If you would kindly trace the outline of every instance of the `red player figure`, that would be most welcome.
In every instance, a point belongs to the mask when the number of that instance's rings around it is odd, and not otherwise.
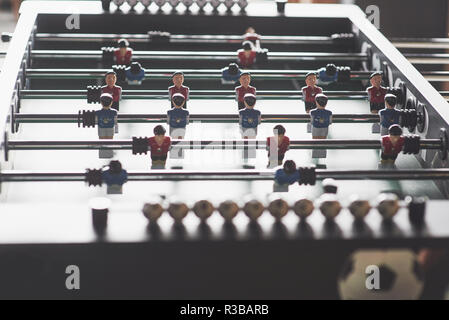
[[[322,93],[322,88],[316,85],[317,81],[317,74],[314,72],[310,72],[306,74],[305,81],[306,85],[302,89],[302,96],[304,101],[306,114],[311,112],[309,111],[315,108],[316,108],[315,96],[320,93]],[[307,132],[311,133],[311,125],[309,122],[307,125]]]
[[[171,140],[169,136],[165,136],[166,130],[162,125],[158,125],[153,129],[154,136],[149,138],[148,142],[151,155],[152,163],[152,169],[161,169],[165,168],[166,158],[167,160],[167,154],[170,149],[171,145]]]
[[[238,63],[241,68],[249,68],[255,63],[256,57],[256,52],[253,45],[250,41],[244,41],[242,45],[242,49],[237,50],[238,58]]]
[[[254,95],[256,95],[256,88],[252,86],[250,86],[251,78],[251,74],[248,72],[242,72],[239,78],[239,81],[241,85],[235,88],[236,96],[236,100],[238,103],[238,110],[241,110],[245,108],[244,99],[245,94],[250,93]]]
[[[278,165],[282,165],[283,160],[285,156],[285,154],[289,149],[290,142],[289,138],[285,135],[286,129],[281,125],[277,125],[273,128],[274,136],[272,137],[268,137],[266,142],[267,146],[268,156],[269,160],[268,167],[273,167]]]
[[[370,79],[371,86],[367,88],[367,92],[370,105],[370,110],[372,114],[376,114],[385,107],[384,100],[386,93],[387,95],[388,89],[385,87],[381,86],[382,82],[382,72],[378,71],[371,74]],[[372,133],[376,133],[380,132],[380,128],[379,124],[373,124],[373,128]]]
[[[175,93],[179,93],[183,95],[185,98],[185,102],[183,106],[184,109],[188,108],[187,107],[187,102],[189,99],[189,87],[183,85],[184,81],[184,76],[183,72],[179,71],[177,71],[172,74],[172,80],[174,85],[169,87],[168,89],[170,104],[171,102],[171,107],[174,108],[175,106],[173,105],[172,98]]]
[[[130,47],[129,49],[129,44],[127,40],[125,39],[120,39],[118,42],[118,48],[114,51],[114,55],[115,63],[118,65],[126,65],[126,66],[130,65],[132,60],[133,51]]]
[[[260,48],[260,35],[256,33],[255,29],[252,27],[248,27],[246,30],[244,36],[243,34],[244,41],[251,41],[256,49]]]
[[[403,149],[405,139],[402,135],[402,130],[400,126],[396,124],[389,126],[389,135],[382,136],[382,141],[381,164],[394,164],[395,161],[398,155]]]
[[[306,86],[303,87],[302,90],[303,99],[305,104],[305,109],[306,113],[310,113],[310,110],[316,108],[315,96],[320,93],[322,93],[322,88],[316,85],[317,80],[317,76],[315,72],[310,72],[306,74],[305,80]]]
[[[110,71],[106,73],[105,78],[106,85],[102,87],[102,89],[101,93],[108,93],[112,95],[113,97],[113,103],[111,108],[115,109],[115,110],[119,111],[119,104],[121,97],[122,89],[121,87],[116,85],[117,77],[115,72],[114,71]]]

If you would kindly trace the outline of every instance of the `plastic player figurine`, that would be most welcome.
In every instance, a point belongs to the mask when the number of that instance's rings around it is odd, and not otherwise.
[[[298,181],[300,177],[299,175],[299,171],[297,170],[295,162],[292,160],[288,160],[284,162],[283,168],[278,169],[275,173],[275,184],[279,186],[291,185]]]
[[[140,63],[138,62],[132,62],[130,66],[125,69],[125,74],[127,82],[130,85],[141,85],[143,80],[145,77],[145,69],[142,68]]]
[[[290,143],[290,139],[285,135],[286,129],[281,125],[276,125],[273,130],[275,136],[271,137],[268,137],[266,142],[267,146],[268,156],[269,160],[268,167],[274,167],[272,166],[282,165],[283,160],[287,151],[288,151]]]
[[[151,154],[152,164],[152,169],[164,169],[166,164],[167,154],[170,149],[171,145],[171,141],[170,137],[165,136],[166,130],[162,125],[158,125],[153,129],[154,136],[149,138],[148,142]]]
[[[107,93],[103,93],[100,97],[100,102],[102,106],[102,109],[95,112],[96,116],[96,121],[98,128],[98,133],[99,139],[113,139],[114,133],[118,133],[117,111],[110,108],[112,107],[113,101],[113,97]],[[99,158],[109,158],[113,157],[113,150],[107,149],[99,149]]]
[[[186,109],[182,109],[185,102],[185,99],[183,95],[179,93],[175,93],[172,98],[172,104],[174,107],[167,112],[167,124],[169,125],[170,137],[174,139],[183,139],[186,131],[186,127],[189,122],[189,113]],[[170,152],[170,158],[176,159],[183,158],[183,150],[174,146]]]
[[[106,183],[107,187],[107,194],[122,194],[122,188],[123,184],[127,182],[128,175],[126,170],[122,169],[122,166],[120,162],[116,160],[112,160],[114,161],[110,161],[108,170],[104,170],[102,173],[102,180]]]
[[[396,124],[390,126],[388,131],[389,135],[382,136],[382,141],[381,164],[394,164],[395,161],[398,155],[402,150],[404,145],[404,138],[402,135],[402,130],[400,126]]]
[[[306,74],[305,81],[306,85],[302,89],[302,95],[305,105],[305,109],[306,113],[310,113],[310,109],[311,110],[317,107],[316,106],[315,98],[317,94],[322,93],[322,88],[317,86],[316,87],[317,77],[315,72],[310,72]],[[307,125],[307,132],[311,133],[311,125],[309,122]]]
[[[317,94],[322,93],[322,88],[316,85],[317,79],[316,73],[314,72],[310,72],[306,74],[305,81],[306,85],[302,89],[303,98],[305,105],[305,109],[306,113],[310,113],[310,109],[311,110],[317,107],[316,106],[315,98]]]
[[[248,41],[244,41],[242,45],[242,49],[237,50],[238,58],[238,63],[240,67],[244,68],[248,68],[252,67],[255,62],[256,58],[256,52],[252,43],[252,42]]]
[[[167,112],[167,124],[169,125],[171,138],[176,139],[183,139],[185,135],[186,127],[189,122],[189,112],[183,108],[185,101],[185,99],[183,95],[179,93],[175,93],[172,98],[172,104],[175,106]]]
[[[384,102],[385,96],[389,90],[385,87],[381,86],[382,82],[382,72],[378,71],[371,74],[370,79],[371,86],[366,89],[370,103],[370,112],[377,115],[378,111],[384,108]]]
[[[221,70],[222,72],[222,84],[235,84],[239,79],[242,72],[236,63],[231,63],[226,67]]]
[[[114,51],[114,55],[115,63],[118,65],[127,65],[127,66],[131,64],[133,54],[133,50],[129,47],[129,42],[125,39],[120,39],[118,42],[118,48]]]
[[[244,36],[243,34],[244,41],[251,41],[256,49],[260,48],[260,35],[256,33],[255,29],[252,27],[248,27],[246,30]]]
[[[118,133],[117,112],[116,110],[111,109],[113,102],[113,97],[107,93],[103,93],[100,98],[100,102],[102,106],[102,109],[95,112],[96,116],[96,122],[98,126],[98,131],[99,139],[112,139],[114,134],[114,133]]]
[[[239,86],[235,88],[236,96],[236,100],[238,103],[238,110],[244,109],[245,107],[244,100],[244,96],[249,93],[256,95],[256,88],[250,85],[251,80],[251,76],[249,72],[242,72],[239,78],[240,86]]]
[[[117,77],[115,72],[114,71],[110,71],[106,73],[105,78],[106,85],[102,87],[102,94],[104,93],[108,93],[113,96],[113,101],[112,108],[118,111],[119,111],[119,103],[121,99],[122,88],[121,87],[116,85]]]
[[[385,87],[381,86],[382,82],[382,72],[378,71],[371,74],[370,79],[371,86],[366,89],[367,93],[370,104],[370,111],[372,114],[376,114],[385,107],[384,100],[385,102],[385,96],[389,90]],[[379,124],[373,124],[372,133],[378,133],[380,129]]]
[[[327,64],[326,67],[323,67],[317,70],[318,76],[318,83],[321,85],[327,85],[331,83],[336,82],[338,78],[338,72],[337,67],[333,64]]]
[[[390,94],[385,94],[385,108],[379,111],[381,131],[382,136],[389,134],[389,127],[394,124],[399,124],[400,118],[400,111],[395,108],[397,101],[396,95]]]
[[[310,114],[311,118],[312,134],[312,139],[326,139],[328,134],[328,128],[332,123],[332,112],[325,109],[327,104],[328,100],[327,96],[321,93],[316,95],[315,100],[318,108],[311,110]],[[313,150],[313,158],[326,158],[326,150]]]
[[[244,99],[245,109],[239,111],[239,122],[241,130],[242,138],[245,139],[255,139],[257,132],[257,128],[261,121],[261,113],[259,110],[255,110],[254,107],[256,103],[256,96],[250,93],[246,93]]]
[[[172,74],[172,80],[174,85],[169,87],[168,89],[169,95],[169,99],[172,103],[172,96],[176,93],[181,93],[185,98],[185,102],[183,108],[187,109],[187,102],[189,99],[189,87],[183,85],[184,81],[184,76],[183,72],[179,71],[177,71]],[[174,107],[173,102],[170,106]]]

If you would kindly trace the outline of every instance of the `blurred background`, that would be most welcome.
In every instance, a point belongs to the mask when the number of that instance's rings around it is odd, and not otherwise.
[[[365,12],[369,15],[369,7],[376,6],[379,10],[379,29],[386,37],[447,37],[449,32],[449,0],[434,0],[430,1],[414,0],[401,1],[381,0],[288,0],[289,2],[310,3],[333,3],[356,4]],[[18,9],[22,0],[0,0],[0,32],[13,32],[18,16]],[[0,51],[7,49],[7,43],[0,43]],[[449,90],[449,86],[443,83],[441,89]],[[273,0],[249,0],[250,2],[259,1],[275,1]],[[447,70],[447,66],[442,66],[440,70],[445,69]],[[2,64],[2,58],[0,58],[0,69]],[[439,52],[445,52],[445,50],[440,50]]]

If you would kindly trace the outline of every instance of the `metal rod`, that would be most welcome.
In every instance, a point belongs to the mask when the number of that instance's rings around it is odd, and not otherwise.
[[[112,140],[93,140],[79,141],[81,140],[67,141],[45,140],[40,141],[36,140],[12,140],[7,143],[10,150],[80,150],[105,149],[128,150],[132,149],[132,140]],[[294,140],[290,141],[290,149],[381,149],[381,140],[354,140],[332,139],[312,139],[310,140]],[[218,149],[225,150],[248,149],[266,149],[266,140],[260,140],[184,140],[172,139],[172,145],[184,149]],[[420,141],[420,149],[441,149],[441,139],[424,139]]]
[[[52,78],[63,79],[94,79],[103,78],[106,72],[110,71],[110,69],[27,69],[26,72],[27,77],[41,79]],[[294,79],[303,80],[308,72],[316,70],[250,70],[253,79],[266,80],[290,80]],[[217,69],[180,69],[189,80],[222,80],[222,75],[221,70]],[[145,81],[158,80],[168,80],[176,70],[160,69],[146,69]],[[364,80],[369,79],[371,72],[365,71],[351,71],[351,80]]]
[[[237,53],[234,51],[133,51],[133,57],[140,60],[182,60],[186,61],[207,59],[212,60],[237,60]],[[267,52],[268,59],[274,61],[367,61],[367,55],[363,53],[351,53],[307,52]],[[33,50],[31,54],[33,58],[50,59],[101,59],[103,53],[99,50]]]
[[[419,53],[407,53],[403,54],[409,61],[410,62],[414,64],[449,64],[449,54],[437,53],[439,54]]]
[[[131,43],[151,43],[148,34],[84,34],[78,33],[74,34],[68,33],[37,33],[35,37],[36,40],[42,40],[56,42],[70,41],[89,42],[116,41],[122,38],[126,39]],[[241,44],[244,39],[243,35],[169,35],[169,43],[230,43]],[[260,35],[261,42],[265,44],[330,44],[334,42],[332,38],[327,36],[280,36]]]
[[[269,181],[274,179],[274,171],[270,170],[246,170],[206,171],[180,170],[153,170],[146,172],[128,171],[128,181],[184,181],[217,180],[256,181],[256,180]],[[449,169],[425,169],[403,170],[336,170],[316,169],[316,179],[321,180],[328,178],[343,180],[427,180],[449,180]],[[13,170],[5,170],[0,173],[0,181],[5,182],[72,181],[85,181],[85,172],[49,172],[35,171]]]
[[[105,73],[111,69],[26,69],[26,77],[33,79],[98,79],[103,78]],[[258,80],[304,80],[307,73],[314,70],[250,70],[253,79]],[[195,70],[189,69],[181,70],[189,80],[222,80],[221,70],[215,69],[199,69]],[[145,81],[165,80],[169,79],[175,70],[159,69],[146,69]],[[428,81],[439,82],[449,81],[449,72],[445,71],[422,71],[421,73]],[[369,79],[372,71],[351,71],[350,80],[357,81]]]
[[[406,48],[427,49],[449,49],[449,38],[391,38],[390,41],[398,48]]]
[[[87,90],[21,90],[21,98],[26,99],[87,99]],[[167,90],[122,90],[122,99],[143,100],[168,100]],[[257,92],[258,99],[267,100],[298,100],[302,98],[302,92],[293,90],[262,90]],[[206,99],[235,100],[235,91],[231,90],[192,90],[189,95],[189,99]],[[330,99],[339,100],[367,100],[367,95],[366,91],[323,91]]]
[[[210,59],[211,60],[235,60],[237,56],[236,52],[228,51],[134,51],[133,55],[136,59],[145,60],[181,60],[186,61]],[[369,57],[364,53],[341,53],[319,52],[267,52],[268,59],[272,61],[366,61]],[[102,52],[99,50],[32,50],[32,58],[51,59],[102,59]],[[449,54],[409,53],[402,54],[412,63],[421,64],[444,64],[449,63]]]
[[[125,38],[132,43],[149,43],[150,39],[148,34],[114,34],[58,33],[37,33],[34,39],[56,42],[72,41],[87,42],[116,41],[121,38]],[[232,43],[241,44],[244,39],[244,35],[178,35],[170,34],[169,39],[169,43]],[[259,35],[262,43],[267,44],[331,44],[337,42],[329,36],[293,36],[271,35]],[[398,48],[440,49],[449,49],[449,38],[400,38],[396,37],[388,39]]]
[[[14,114],[15,123],[77,123],[79,120],[79,114],[25,114]],[[118,123],[159,123],[167,121],[167,114],[118,114]],[[229,122],[234,123],[239,121],[239,116],[236,114],[191,114],[189,117],[191,122],[218,123]],[[262,114],[262,121],[270,123],[284,122],[295,123],[306,123],[310,122],[310,115],[306,114]],[[379,122],[379,116],[376,114],[333,114],[333,122],[338,123],[375,123]]]

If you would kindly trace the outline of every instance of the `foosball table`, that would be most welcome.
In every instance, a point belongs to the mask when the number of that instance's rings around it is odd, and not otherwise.
[[[428,81],[438,78],[438,72],[418,72],[409,61],[426,59],[420,54],[402,54],[367,19],[357,6],[204,1],[27,1],[22,4],[20,18],[10,44],[0,78],[1,181],[0,224],[0,298],[287,299],[365,298],[344,293],[351,288],[348,258],[356,252],[408,252],[424,271],[429,257],[439,257],[430,272],[426,273],[415,296],[402,295],[407,285],[375,298],[442,298],[449,279],[445,272],[449,234],[448,103]],[[393,165],[380,165],[381,134],[375,128],[380,120],[378,112],[371,112],[366,89],[375,71],[381,76],[383,85],[396,96],[405,147]],[[188,102],[189,119],[181,137],[172,136],[170,151],[162,166],[149,156],[148,139],[157,125],[167,126],[171,92],[167,91],[177,73],[189,88]],[[304,111],[303,82],[312,73],[316,75],[328,100],[326,109],[333,112],[326,139],[313,139],[307,127],[312,116]],[[243,120],[234,95],[240,77],[249,71],[252,86],[257,87],[255,108],[262,113],[253,140],[238,132]],[[112,70],[122,90],[113,138],[101,138],[98,117],[105,75]],[[291,142],[285,158],[267,167],[267,138],[273,136],[273,127],[281,124]],[[285,160],[294,160],[299,178],[284,186],[275,179]],[[107,182],[104,173],[118,160],[126,175],[119,185]],[[132,50],[132,63],[117,64],[114,55],[119,40]],[[243,65],[239,55],[244,41],[253,43],[254,65]],[[223,74],[230,63],[238,63],[240,75],[230,80]],[[324,81],[324,74],[332,63],[336,68],[335,78]],[[134,65],[142,76],[137,80],[128,78]],[[73,269],[80,279],[70,284]],[[244,34],[249,26],[254,39]]]

